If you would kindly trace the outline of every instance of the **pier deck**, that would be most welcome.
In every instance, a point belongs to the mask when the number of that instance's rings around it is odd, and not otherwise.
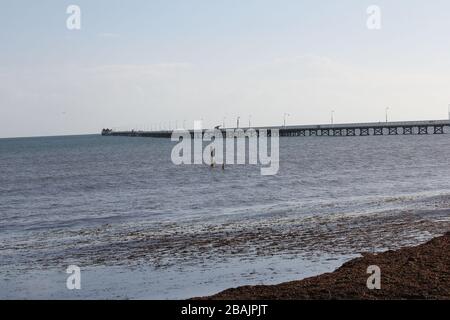
[[[259,127],[252,127],[258,134],[260,130],[267,130],[269,136],[273,130],[278,130],[280,136],[284,137],[291,136],[303,137],[310,136],[368,136],[372,135],[376,136],[389,135],[415,135],[438,134],[445,134],[448,130],[445,128],[450,127],[450,120],[428,120],[426,121],[413,121],[391,122],[358,123],[336,124],[308,125],[279,126]],[[121,136],[144,137],[171,138],[172,130],[152,131],[139,131],[135,130],[127,131],[118,131],[103,129],[101,135],[108,136]],[[235,130],[236,128],[224,128],[220,129],[224,134],[226,130]],[[238,128],[246,131],[249,127]],[[192,135],[194,130],[189,130]]]

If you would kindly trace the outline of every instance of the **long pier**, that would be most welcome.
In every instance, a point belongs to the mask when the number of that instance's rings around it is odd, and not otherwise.
[[[315,125],[272,126],[266,127],[241,127],[242,130],[253,129],[259,134],[259,130],[267,130],[270,137],[272,130],[278,130],[280,136],[285,137],[328,136],[328,137],[355,136],[372,136],[395,135],[416,135],[439,134],[446,134],[450,125],[450,120],[428,120],[426,121],[381,122],[365,123],[331,124]],[[107,136],[153,137],[158,138],[170,138],[172,134],[172,130],[150,131],[138,131],[134,130],[128,131],[116,131],[109,129],[102,129],[102,135]],[[238,128],[221,128],[223,135],[228,130],[234,130]],[[193,134],[194,130],[188,130]]]

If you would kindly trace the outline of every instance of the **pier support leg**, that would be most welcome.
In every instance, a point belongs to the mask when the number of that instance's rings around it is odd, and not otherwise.
[[[381,128],[375,127],[374,129],[373,127],[374,133],[374,135],[383,135],[383,128]]]
[[[309,136],[317,136],[317,130],[315,129],[310,129],[309,132]]]
[[[444,126],[434,126],[434,134],[444,134]]]
[[[418,129],[418,134],[421,135],[428,134],[428,127],[426,126],[419,126]]]
[[[369,128],[362,128],[358,129],[360,130],[360,136],[368,136],[369,134]]]
[[[355,136],[355,128],[347,128],[346,131],[346,135],[349,136]]]
[[[413,127],[403,127],[403,134],[406,135],[412,135],[413,133]]]
[[[388,130],[389,128],[388,134],[391,135],[396,135],[398,134],[398,130],[397,127],[389,127]]]

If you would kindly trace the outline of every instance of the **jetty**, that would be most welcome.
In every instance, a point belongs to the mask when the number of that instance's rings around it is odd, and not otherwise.
[[[408,135],[424,135],[433,134],[437,135],[449,133],[450,120],[426,120],[424,121],[377,122],[364,123],[329,124],[313,125],[300,125],[278,126],[256,127],[223,128],[219,128],[225,136],[227,130],[235,130],[239,129],[243,130],[254,129],[259,136],[259,130],[266,130],[269,137],[274,130],[282,137],[311,137],[316,136],[339,137],[361,136]],[[138,130],[133,130],[118,131],[110,129],[103,129],[101,133],[104,136],[152,137],[155,138],[170,138],[172,134],[173,130],[146,131]],[[193,136],[194,130],[190,129],[189,131]],[[203,134],[207,129],[202,130]]]

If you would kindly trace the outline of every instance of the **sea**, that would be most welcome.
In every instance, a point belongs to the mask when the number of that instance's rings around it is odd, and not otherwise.
[[[169,139],[91,135],[0,139],[0,299],[181,299],[212,294],[228,288],[242,285],[271,284],[300,279],[331,271],[365,251],[377,251],[421,243],[449,229],[450,213],[450,135],[430,135],[404,136],[330,137],[281,137],[279,167],[277,175],[262,176],[260,166],[247,164],[212,168],[206,165],[174,165],[170,158],[175,143]],[[68,288],[71,265],[80,267],[80,289]]]

